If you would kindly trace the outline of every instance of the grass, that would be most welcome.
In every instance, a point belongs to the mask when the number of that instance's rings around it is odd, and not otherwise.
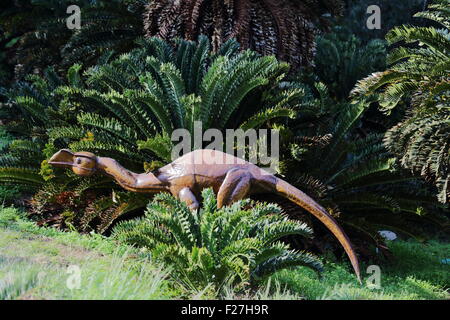
[[[363,264],[361,269],[366,281],[364,285],[358,284],[349,266],[342,263],[327,262],[322,279],[315,278],[313,273],[306,269],[288,270],[281,271],[273,278],[288,290],[303,293],[306,299],[360,300],[358,299],[397,300],[450,299],[450,295],[448,291],[450,287],[450,265],[441,261],[450,257],[450,244],[441,243],[434,241],[423,243],[404,241],[388,243],[394,257],[394,261],[387,261],[380,265],[380,278],[379,289],[373,286],[371,281],[366,282],[373,273],[366,273],[368,266]]]
[[[193,294],[180,291],[171,279],[169,272],[154,264],[145,252],[120,244],[98,234],[81,235],[76,232],[63,232],[50,228],[37,227],[34,223],[26,219],[18,209],[0,207],[0,299],[176,299],[180,298],[201,299],[211,299],[207,292]],[[320,280],[314,272],[306,268],[299,268],[281,271],[274,275],[265,286],[254,292],[237,295],[230,289],[225,291],[224,299],[285,299],[289,300],[304,299],[378,299],[400,299],[407,300],[430,299],[450,299],[450,265],[441,261],[450,258],[450,245],[433,241],[425,244],[414,242],[399,241],[389,244],[396,259],[381,264],[380,288],[376,289],[366,284],[362,285],[358,284],[349,266],[344,263],[325,261],[325,272]],[[79,290],[76,274],[80,270]],[[362,265],[363,274],[367,267]],[[366,273],[365,279],[371,275]]]
[[[111,300],[122,299],[126,300],[137,299],[169,299],[177,296],[170,287],[170,283],[167,279],[168,273],[156,267],[134,249],[114,243],[105,238],[98,235],[82,235],[72,232],[61,232],[53,229],[36,227],[34,223],[22,219],[18,210],[11,208],[3,208],[0,213],[0,300],[9,299],[104,299]]]
[[[38,259],[44,253],[40,252],[28,258],[4,255],[0,256],[0,299],[37,299],[104,300],[130,300],[137,299],[141,300],[166,299],[171,298],[165,282],[167,274],[162,271],[142,265],[132,269],[126,266],[126,257],[120,256],[114,256],[106,258],[91,256],[78,259],[74,264],[43,262]],[[64,256],[75,260],[67,251]],[[80,271],[79,284],[75,273]]]

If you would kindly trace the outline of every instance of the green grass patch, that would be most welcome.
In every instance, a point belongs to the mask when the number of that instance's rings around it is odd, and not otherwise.
[[[12,208],[0,208],[0,300],[11,299],[102,299],[112,300],[119,299],[123,300],[134,299],[169,299],[177,296],[171,287],[167,272],[152,264],[146,256],[129,247],[115,243],[106,238],[95,234],[83,235],[73,232],[62,232],[54,229],[37,227],[34,223],[23,219],[19,210]]]
[[[322,279],[317,278],[315,274],[304,268],[282,271],[272,278],[289,290],[301,293],[308,299],[357,300],[361,299],[394,300],[450,299],[450,295],[448,291],[450,287],[450,265],[441,261],[450,257],[450,245],[433,241],[426,243],[396,241],[390,243],[389,246],[393,253],[394,259],[380,264],[380,279],[379,288],[374,287],[370,277],[374,273],[367,273],[368,264],[362,266],[362,272],[365,277],[365,282],[361,286],[356,280],[349,266],[342,263],[326,263]]]
[[[0,207],[0,299],[176,299],[180,298],[195,299],[209,299],[207,287],[202,293],[182,292],[174,283],[170,276],[169,271],[152,262],[148,254],[97,234],[82,235],[76,232],[63,232],[51,228],[39,227],[25,218],[19,209]],[[257,291],[237,294],[230,288],[225,290],[223,299],[352,299],[400,299],[407,300],[430,299],[450,299],[450,265],[442,262],[450,257],[450,244],[433,241],[426,243],[396,241],[389,244],[395,258],[379,265],[381,272],[380,289],[372,288],[366,283],[360,286],[347,263],[330,262],[331,258],[325,259],[325,271],[320,279],[315,272],[303,267],[279,272],[270,278],[268,283]],[[79,288],[70,288],[70,283],[74,284],[74,265],[81,273]],[[362,265],[362,271],[366,281],[371,274],[364,273],[369,265]]]
[[[131,247],[119,244],[110,240],[108,238],[93,232],[87,235],[82,235],[75,231],[61,231],[53,228],[37,226],[35,222],[26,219],[22,211],[13,207],[0,207],[0,227],[7,228],[10,230],[15,230],[20,232],[24,232],[30,235],[41,236],[50,238],[58,243],[71,246],[74,245],[80,246],[86,249],[93,249],[108,254],[119,251],[123,253],[126,251],[134,251]]]
[[[106,256],[100,256],[92,254],[82,257],[73,249],[65,252],[59,257],[64,256],[64,262],[48,259],[47,253],[40,250],[33,255],[21,256],[12,256],[1,252],[0,257],[0,300],[9,299],[35,299],[104,300],[141,300],[168,299],[172,298],[166,282],[167,273],[148,264],[141,263],[131,266],[127,260],[127,256],[118,255]]]

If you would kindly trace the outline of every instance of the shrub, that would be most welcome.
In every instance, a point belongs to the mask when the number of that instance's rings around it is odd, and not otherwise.
[[[317,51],[315,59],[315,66],[314,71],[322,82],[328,86],[331,94],[339,99],[346,99],[354,86],[358,80],[376,71],[384,70],[386,66],[386,44],[384,40],[376,39],[370,41],[364,45],[360,39],[354,35],[349,33],[345,29],[336,27],[333,32],[322,36],[317,39]]]
[[[111,0],[106,1],[76,0],[62,0],[58,1],[48,0],[25,0],[21,1],[7,1],[6,5],[3,2],[0,15],[1,43],[1,51],[6,53],[8,67],[13,67],[16,78],[20,78],[31,72],[41,72],[48,66],[57,66],[57,69],[66,69],[76,61],[82,60],[87,64],[92,64],[100,57],[109,56],[113,53],[119,53],[127,51],[134,47],[134,40],[138,37],[143,35],[143,22],[141,17],[145,1]],[[70,5],[78,5],[82,13],[81,30],[72,30],[66,27],[67,9]],[[2,75],[2,68],[0,64],[0,83]]]
[[[425,237],[424,226],[437,226],[442,229],[448,224],[448,218],[436,206],[436,201],[424,182],[404,170],[396,164],[393,155],[386,150],[383,141],[383,134],[369,133],[361,133],[362,118],[369,108],[369,103],[362,101],[356,103],[342,102],[336,103],[330,96],[326,86],[317,82],[313,88],[307,88],[311,93],[304,99],[303,106],[291,128],[298,128],[284,142],[287,146],[281,148],[285,153],[281,168],[288,181],[312,196],[334,216],[352,236],[356,245],[360,244],[360,253],[368,256],[372,255],[367,244],[378,244],[385,247],[378,231],[386,228],[407,236]],[[293,216],[298,216],[298,208],[294,207],[288,211]],[[320,241],[327,241],[324,236]]]
[[[190,211],[185,204],[166,194],[159,194],[153,202],[149,204],[145,217],[120,223],[113,231],[113,237],[121,241],[150,250],[153,258],[164,263],[173,269],[172,275],[186,288],[196,291],[200,291],[209,286],[212,291],[220,294],[224,286],[231,285],[237,290],[243,290],[249,285],[254,287],[276,271],[289,267],[306,266],[320,272],[322,268],[321,263],[309,253],[290,250],[289,246],[280,242],[281,238],[288,235],[299,235],[311,238],[312,230],[304,224],[287,219],[281,212],[280,208],[274,205],[257,203],[247,200],[238,202],[229,207],[218,209],[216,199],[211,189],[205,189],[203,193],[204,202],[203,208],[195,212]]]
[[[56,200],[69,193],[73,195],[68,206],[72,214],[67,215],[78,230],[85,231],[86,222],[95,222],[94,218],[104,216],[109,218],[94,228],[101,233],[110,225],[111,220],[126,212],[122,209],[141,205],[132,195],[124,196],[119,199],[132,199],[133,203],[127,200],[113,205],[111,194],[114,185],[109,178],[81,179],[69,172],[65,174],[52,168],[46,161],[57,149],[68,147],[75,151],[91,151],[100,156],[112,157],[124,163],[128,169],[142,172],[171,161],[172,142],[170,136],[175,129],[184,128],[192,132],[196,121],[202,121],[204,130],[211,128],[258,128],[277,118],[294,117],[292,107],[296,105],[300,93],[298,89],[282,86],[282,80],[286,75],[289,65],[277,61],[274,57],[261,57],[249,50],[240,53],[238,43],[230,39],[217,53],[212,52],[210,42],[203,36],[196,42],[179,40],[175,46],[156,38],[139,41],[139,48],[110,61],[101,63],[83,73],[81,65],[76,64],[67,72],[67,80],[61,79],[53,69],[48,69],[43,77],[33,75],[28,78],[29,82],[17,82],[6,94],[9,101],[10,112],[16,114],[16,121],[9,122],[8,129],[16,132],[21,137],[7,145],[5,156],[0,158],[0,184],[24,184],[28,189],[39,190],[34,199],[33,210],[38,213],[61,214],[64,210]],[[93,204],[88,192],[93,192],[98,200]]]
[[[11,186],[7,187],[3,186],[0,186],[0,202],[4,202],[8,203],[18,198],[20,195],[21,194],[19,188],[16,186]]]
[[[8,226],[12,224],[22,217],[23,215],[19,210],[13,207],[6,207],[0,206],[0,227],[4,227]]]
[[[450,95],[450,41],[449,37],[450,25],[449,0],[435,0],[426,11],[414,15],[431,21],[440,27],[421,27],[405,25],[393,28],[386,36],[389,44],[398,46],[388,54],[388,62],[391,66],[384,72],[377,72],[364,79],[359,81],[353,92],[354,97],[367,96],[376,93],[382,110],[388,113],[406,100],[411,102],[407,118],[387,132],[385,139],[386,144],[392,153],[396,155],[402,166],[422,176],[429,181],[434,183],[438,191],[437,197],[441,203],[448,203],[450,196],[450,155],[449,151],[450,129],[450,113],[449,109]]]

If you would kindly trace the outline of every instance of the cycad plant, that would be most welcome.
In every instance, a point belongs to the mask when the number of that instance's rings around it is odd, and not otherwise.
[[[66,108],[59,106],[60,98],[54,94],[54,90],[65,82],[58,77],[53,68],[47,68],[42,77],[34,75],[27,77],[27,81],[18,81],[8,90],[3,90],[4,97],[7,101],[0,106],[7,116],[3,128],[10,133],[13,138],[3,149],[4,153],[0,158],[0,182],[4,184],[14,184],[27,186],[30,191],[34,191],[45,183],[45,180],[52,178],[52,172],[50,167],[45,166],[45,159],[51,155],[56,149],[48,143],[47,130],[53,126],[73,122],[74,118]]]
[[[93,65],[100,60],[104,60],[109,58],[129,51],[135,47],[135,40],[143,36],[143,22],[142,17],[147,0],[109,0],[107,1],[90,1],[89,5],[82,9],[82,25],[80,30],[74,30],[67,41],[60,49],[61,55],[63,59],[60,64],[66,69],[72,65],[81,61],[85,65]]]
[[[353,91],[355,97],[370,95],[378,92],[379,102],[383,111],[388,112],[399,105],[405,100],[410,100],[410,106],[407,110],[407,118],[402,122],[387,132],[385,142],[389,149],[396,155],[403,167],[422,175],[428,180],[434,182],[438,190],[438,199],[443,203],[448,203],[450,194],[450,154],[449,150],[450,132],[450,40],[449,33],[450,23],[449,0],[437,0],[429,5],[429,10],[415,15],[417,17],[428,19],[441,27],[431,27],[400,26],[393,29],[388,33],[386,38],[390,44],[399,46],[390,52],[387,62],[391,65],[386,72],[375,73],[359,82]]]
[[[164,263],[171,268],[173,277],[187,289],[199,292],[209,287],[212,293],[220,294],[225,287],[233,286],[237,292],[247,289],[249,285],[254,287],[278,270],[300,266],[306,266],[318,272],[322,270],[322,263],[309,253],[290,250],[289,246],[279,241],[284,237],[290,235],[298,235],[311,238],[312,230],[305,224],[290,220],[283,215],[278,205],[255,203],[249,200],[244,200],[222,209],[217,209],[217,202],[212,189],[205,189],[202,194],[203,198],[203,207],[197,211],[190,211],[186,205],[167,194],[160,194],[148,206],[145,217],[120,223],[113,229],[113,237],[120,241],[148,250],[153,258]]]
[[[348,98],[350,92],[358,80],[370,74],[375,71],[384,70],[386,66],[386,42],[375,38],[364,45],[361,40],[344,28],[340,27],[335,27],[332,33],[326,34],[317,38],[317,51],[314,62],[314,73],[319,77],[320,81],[325,83],[328,87],[332,95],[340,100]]]
[[[49,132],[50,139],[57,145],[67,144],[73,150],[87,150],[102,155],[114,156],[128,164],[142,167],[145,162],[157,160],[170,161],[173,144],[170,137],[175,129],[185,129],[192,133],[196,121],[201,122],[203,129],[243,128],[248,129],[262,126],[271,119],[283,117],[292,117],[294,113],[292,107],[297,103],[300,92],[296,88],[281,87],[281,82],[288,70],[288,66],[277,61],[273,56],[259,57],[255,52],[249,51],[239,52],[237,43],[232,40],[226,43],[217,54],[211,53],[209,42],[206,37],[200,37],[199,42],[180,40],[175,48],[165,41],[156,38],[140,41],[141,47],[106,64],[89,69],[77,86],[61,87],[56,91],[67,97],[67,103],[90,109],[86,112],[79,112],[76,125],[51,128]]]
[[[284,1],[270,0],[253,1],[249,0],[230,1],[212,0],[182,0],[178,1],[166,0],[152,1],[148,4],[144,18],[145,30],[148,37],[157,36],[167,40],[179,37],[194,41],[200,35],[205,34],[212,41],[213,49],[217,50],[221,45],[231,38],[236,38],[242,44],[245,49],[249,48],[265,55],[275,55],[280,59],[288,62],[294,67],[310,65],[314,51],[314,38],[318,31],[327,24],[327,16],[339,15],[343,4],[341,0],[322,1],[312,0],[305,1],[293,0]]]
[[[31,72],[41,72],[48,66],[56,66],[65,70],[79,59],[83,59],[85,65],[92,64],[100,57],[106,54],[111,54],[111,50],[121,53],[129,50],[133,47],[135,39],[143,35],[143,22],[141,16],[145,1],[134,1],[118,0],[100,1],[80,0],[68,1],[42,0],[26,1],[9,1],[2,10],[0,17],[0,29],[2,33],[0,40],[5,45],[1,48],[7,53],[8,60],[15,68],[15,74],[17,78],[21,78]],[[81,29],[69,29],[66,22],[70,15],[66,12],[70,5],[77,5],[80,9]]]
[[[19,186],[8,186],[0,185],[0,200],[3,203],[7,202],[6,203],[8,204],[13,200],[17,199],[19,194]],[[4,155],[3,155],[5,152],[10,143],[13,139],[13,137],[9,134],[6,131],[1,125],[0,128],[0,153],[2,154],[0,157],[0,162],[3,161]],[[0,175],[2,175],[1,169],[0,171]]]
[[[83,72],[82,66],[77,64],[68,69],[66,79],[61,79],[52,67],[45,71],[43,77],[34,75],[18,83],[5,93],[8,101],[3,107],[11,113],[11,119],[6,127],[24,142],[10,144],[10,152],[0,164],[2,173],[0,181],[10,184],[15,181],[27,183],[31,177],[38,179],[39,184],[58,184],[45,190],[62,192],[62,185],[79,196],[77,185],[80,181],[70,173],[55,173],[46,161],[57,149],[68,147],[76,151],[84,150],[119,159],[129,170],[142,171],[152,169],[164,163],[170,162],[172,145],[171,136],[173,130],[182,128],[192,132],[195,121],[200,121],[205,129],[243,128],[248,129],[264,126],[271,119],[294,116],[293,107],[299,102],[300,90],[283,85],[282,81],[288,69],[287,64],[278,62],[274,57],[261,57],[251,51],[239,52],[239,45],[231,39],[216,53],[211,52],[209,42],[204,36],[197,42],[179,40],[176,47],[157,38],[139,41],[140,47],[109,62],[105,61]],[[111,184],[92,181],[94,189],[111,188]],[[26,144],[28,151],[14,154],[12,147]],[[43,195],[55,199],[55,193],[45,191]],[[83,194],[91,189],[82,187]]]
[[[316,94],[311,93],[306,96],[303,106],[304,111],[299,113],[299,117],[291,127],[291,138],[289,144],[290,155],[285,155],[287,160],[282,167],[287,179],[293,184],[313,195],[322,205],[354,234],[366,245],[368,240],[375,244],[383,244],[377,231],[386,229],[410,236],[422,236],[418,221],[431,221],[447,226],[449,220],[435,212],[435,200],[421,181],[398,168],[393,157],[383,145],[382,134],[371,133],[367,134],[358,130],[361,125],[361,119],[371,103],[363,101],[353,104],[346,102],[336,102],[330,98],[326,86],[318,82],[315,87]]]

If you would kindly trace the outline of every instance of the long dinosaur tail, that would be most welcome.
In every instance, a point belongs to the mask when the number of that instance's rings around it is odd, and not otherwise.
[[[358,259],[349,239],[342,229],[335,220],[335,219],[328,214],[325,209],[318,204],[310,197],[300,190],[294,187],[282,179],[276,178],[276,183],[275,188],[277,193],[300,206],[312,214],[322,222],[336,237],[344,248],[352,264],[353,268],[360,283],[361,281]]]

